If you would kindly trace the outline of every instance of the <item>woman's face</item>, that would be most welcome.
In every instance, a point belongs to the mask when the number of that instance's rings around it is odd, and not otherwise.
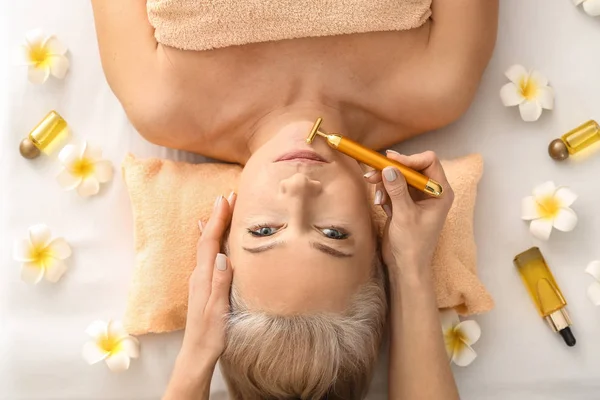
[[[305,144],[305,139],[312,126],[311,122],[299,122],[287,126],[251,156],[242,173],[229,238],[229,253],[235,271],[233,284],[250,309],[262,310],[282,314],[291,314],[315,311],[345,311],[351,297],[371,276],[376,247],[366,184],[360,167],[356,161],[328,147],[323,138],[316,138],[312,145]]]

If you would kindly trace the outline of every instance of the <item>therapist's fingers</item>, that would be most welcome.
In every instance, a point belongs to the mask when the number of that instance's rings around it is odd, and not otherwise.
[[[386,156],[414,170],[418,171],[422,171],[431,165],[434,160],[430,157],[434,152],[427,152],[410,155],[405,155],[397,152],[393,150],[386,150]]]
[[[416,171],[426,174],[427,176],[436,180],[441,179],[445,179],[445,175],[438,159],[434,152],[430,151],[412,155],[404,155],[392,150],[387,150],[386,153],[387,157],[396,161]],[[381,171],[373,170],[367,172],[363,175],[366,181],[370,183],[375,184],[382,182],[382,176]],[[427,173],[433,173],[434,176],[431,176]]]
[[[374,199],[374,204],[381,206],[381,207],[388,217],[392,217],[392,212],[391,203],[383,182],[379,182],[381,183],[376,184],[376,189]]]
[[[430,178],[435,180],[441,184],[447,183],[447,179],[440,161],[436,154],[432,151],[428,151],[410,156],[400,154],[392,150],[387,150],[386,154],[389,158],[393,159],[410,168],[420,172]]]
[[[431,179],[441,184],[451,203],[452,196],[452,191],[443,168],[439,159],[435,153],[430,151],[409,156],[400,154],[392,150],[388,150],[387,155],[388,157],[397,161],[421,173]],[[415,201],[432,200],[440,202],[440,199],[429,196],[419,191],[411,190],[411,194]],[[445,197],[443,194],[442,199]]]
[[[367,172],[363,175],[363,176],[366,181],[372,184],[376,184],[380,182],[382,182],[382,178],[381,171],[376,170],[372,170]]]
[[[213,212],[207,223],[203,226],[197,249],[197,262],[207,265],[211,262],[219,251],[221,242],[223,236],[230,224],[233,212],[233,208],[230,206],[229,201],[220,195],[215,201]],[[230,197],[232,203],[235,203],[236,196],[233,193]]]
[[[396,167],[385,167],[382,172],[384,177],[383,184],[388,195],[392,206],[392,212],[409,213],[415,206],[410,194],[406,179],[404,177]],[[387,211],[384,206],[384,209],[389,216],[391,216]]]
[[[215,260],[212,278],[211,292],[206,307],[205,312],[210,313],[211,317],[217,318],[221,318],[229,312],[230,303],[229,298],[233,275],[233,271],[229,259],[225,254],[219,253]]]
[[[232,191],[227,198],[228,203],[232,212],[235,207],[235,205],[237,198],[237,194],[233,191]]]
[[[236,195],[233,194],[229,196],[229,201],[222,196],[216,199],[213,212],[209,220],[206,224],[198,224],[202,230],[201,236],[198,242],[196,260],[196,269],[195,273],[203,283],[204,290],[209,287],[213,274],[213,267],[214,261],[221,248],[221,241],[231,221],[233,209],[229,204],[230,201],[235,204]]]
[[[213,211],[208,221],[204,226],[200,240],[201,242],[213,240],[220,241],[230,223],[233,212],[232,202],[234,205],[236,198],[235,192],[229,195],[229,200],[222,196],[216,198]]]
[[[188,309],[189,313],[193,309],[197,314],[198,310],[203,310],[210,296],[211,290],[212,270],[212,266],[216,257],[213,257],[213,262],[210,263],[211,267],[207,268],[206,263],[198,263],[192,273],[189,280]]]

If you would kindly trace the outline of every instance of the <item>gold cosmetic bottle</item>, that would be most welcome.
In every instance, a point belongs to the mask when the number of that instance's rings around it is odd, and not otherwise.
[[[33,159],[37,157],[42,153],[52,153],[61,147],[69,133],[69,127],[65,120],[55,111],[50,111],[45,117],[29,134],[20,144],[20,152],[23,157],[29,159]]]
[[[364,146],[350,139],[335,133],[325,133],[319,130],[322,122],[322,118],[318,118],[305,142],[311,144],[317,135],[325,138],[329,146],[360,162],[380,171],[389,166],[397,168],[404,177],[409,185],[433,197],[440,197],[443,192],[443,188],[439,183],[412,169],[402,164]]]
[[[554,332],[558,332],[562,337],[568,346],[575,346],[576,340],[570,328],[572,323],[565,307],[567,303],[540,251],[536,246],[514,257],[514,263],[539,313],[548,323]]]
[[[568,132],[558,139],[553,140],[550,144],[548,150],[551,157],[556,160],[563,160],[567,158],[571,155],[575,154],[591,146],[596,143],[600,142],[600,125],[596,122],[591,120]]]

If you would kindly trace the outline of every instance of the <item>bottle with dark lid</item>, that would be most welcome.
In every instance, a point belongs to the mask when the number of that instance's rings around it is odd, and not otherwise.
[[[568,346],[575,346],[576,340],[570,328],[572,324],[571,320],[566,310],[567,303],[550,270],[539,249],[540,248],[534,247],[516,256],[514,262],[525,285],[539,313],[548,323],[554,332],[558,332]]]

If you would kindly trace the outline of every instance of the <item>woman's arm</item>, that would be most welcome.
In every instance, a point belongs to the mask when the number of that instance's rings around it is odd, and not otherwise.
[[[448,123],[462,115],[469,107],[478,87],[484,71],[492,55],[496,40],[497,33],[499,0],[433,0],[428,55],[429,73],[440,91],[444,92],[444,105],[441,110],[447,109],[448,114]]]
[[[228,258],[220,252],[222,238],[230,223],[236,197],[233,193],[227,200],[221,196],[217,201],[212,215],[204,228],[200,225],[202,233],[197,250],[197,265],[190,278],[187,319],[183,343],[174,368],[170,382],[162,400],[208,400],[210,392],[210,385],[215,366],[225,347],[225,337],[226,317],[230,309],[229,297],[233,274]]]
[[[127,111],[136,100],[148,95],[147,90],[153,83],[158,72],[157,42],[154,38],[154,30],[148,20],[146,9],[146,0],[92,0],[92,4],[102,64],[107,80],[113,91],[123,104]]]
[[[440,232],[453,201],[453,194],[439,161],[433,152],[428,152],[408,157],[389,151],[387,156],[423,173],[440,183],[445,188],[442,198],[432,198],[408,188],[404,178],[395,168],[386,168],[383,172],[383,184],[379,182],[379,188],[387,193],[384,204],[391,205],[391,216],[386,227],[383,243],[383,257],[388,269],[390,284],[390,313],[391,335],[389,366],[389,398],[396,400],[454,400],[459,398],[444,345],[441,324],[437,307],[430,265]],[[382,177],[376,176],[368,179],[373,183],[380,181]]]
[[[441,62],[446,62],[442,66],[446,68],[450,67],[465,78],[474,78],[478,81],[490,58],[495,44],[497,32],[499,0],[433,0],[432,7],[432,20],[429,44],[430,55]]]
[[[389,398],[396,400],[412,399],[427,400],[458,400],[459,396],[450,367],[442,336],[442,332],[432,279],[430,273],[417,265],[404,265],[402,271],[395,265],[390,272],[391,298],[390,310],[391,336],[389,374]]]
[[[210,393],[210,385],[216,362],[204,360],[200,355],[195,359],[186,358],[189,356],[178,357],[166,392],[162,400],[208,400]]]
[[[400,98],[400,107],[405,110],[403,122],[410,136],[446,126],[460,118],[467,110],[472,102],[484,71],[491,57],[495,43],[498,23],[498,0],[432,0],[432,12],[425,51],[416,55],[416,61],[410,64],[410,68],[403,68],[398,75],[403,94]],[[407,94],[410,101],[406,102]],[[412,77],[407,81],[406,76]]]

